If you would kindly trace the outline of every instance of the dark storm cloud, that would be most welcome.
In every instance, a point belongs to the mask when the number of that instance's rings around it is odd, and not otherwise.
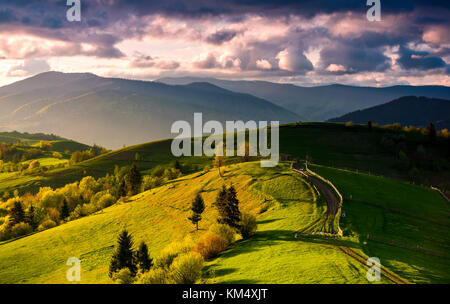
[[[212,44],[216,44],[219,45],[225,42],[229,41],[235,37],[238,33],[238,32],[230,30],[220,30],[222,31],[218,31],[213,34],[212,34],[206,38],[206,41]]]
[[[401,57],[397,60],[401,66],[406,69],[412,69],[427,70],[446,67],[446,63],[442,58],[434,56],[428,52],[413,51],[405,47],[401,47],[399,53]]]
[[[344,67],[346,71],[328,71],[332,73],[340,74],[344,73],[373,72],[381,72],[390,68],[390,59],[383,54],[382,50],[373,48],[365,48],[360,46],[340,43],[336,43],[335,45],[324,48],[321,52],[321,63],[324,69],[331,65],[339,65]]]

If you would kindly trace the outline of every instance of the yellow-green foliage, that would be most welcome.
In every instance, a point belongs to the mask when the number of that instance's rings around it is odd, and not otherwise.
[[[200,254],[206,259],[214,258],[215,257],[226,249],[227,245],[227,241],[221,236],[217,234],[213,233],[208,233],[195,244],[194,250]]]
[[[234,242],[236,236],[235,235],[235,230],[229,226],[224,224],[215,224],[211,226],[209,230],[214,233],[221,236],[222,237],[226,240],[227,244],[227,246]]]
[[[195,252],[190,252],[180,255],[175,259],[171,265],[170,270],[172,278],[174,283],[179,284],[193,284],[197,282],[200,278],[202,273],[203,263],[203,259],[201,255]]]

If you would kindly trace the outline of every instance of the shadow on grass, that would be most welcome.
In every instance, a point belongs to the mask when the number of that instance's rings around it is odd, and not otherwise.
[[[271,223],[284,219],[285,218],[278,218],[276,219],[271,219],[265,220],[261,220],[257,222],[258,225],[262,224],[266,224]]]

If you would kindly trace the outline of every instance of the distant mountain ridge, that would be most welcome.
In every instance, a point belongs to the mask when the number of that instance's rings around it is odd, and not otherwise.
[[[373,87],[362,87],[342,85],[338,84],[313,87],[303,87],[290,84],[282,84],[263,81],[233,81],[210,78],[182,77],[180,78],[162,78],[156,81],[168,84],[176,84],[180,85],[198,82],[207,82],[231,91],[250,94],[257,97],[265,99],[297,114],[303,121],[323,121],[346,114],[353,111],[360,110],[385,103],[404,96],[425,96],[431,98],[435,98],[450,99],[450,87],[442,86],[396,86],[379,88]]]
[[[91,145],[95,143],[110,148],[114,148],[171,137],[170,128],[173,122],[179,120],[193,121],[193,112],[202,112],[204,121],[211,120],[223,121],[228,120],[277,120],[284,123],[300,120],[297,115],[266,100],[242,93],[237,93],[206,83],[191,85],[169,85],[161,83],[101,77],[88,73],[73,73],[47,72],[0,88],[0,129],[34,132],[53,133]]]
[[[387,103],[366,109],[352,112],[337,118],[330,119],[331,122],[346,122],[351,121],[355,123],[366,123],[370,120],[374,123],[385,124],[400,123],[405,126],[426,127],[431,121],[439,129],[450,128],[450,100],[436,99],[424,97],[406,96]]]

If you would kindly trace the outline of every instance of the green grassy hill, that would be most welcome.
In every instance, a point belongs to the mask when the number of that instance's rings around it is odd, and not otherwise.
[[[232,184],[236,187],[242,211],[258,214],[258,231],[251,239],[237,242],[228,250],[217,258],[207,262],[203,280],[209,283],[366,283],[366,266],[343,250],[349,248],[366,258],[370,256],[379,257],[383,266],[410,282],[417,283],[440,283],[449,281],[450,265],[448,258],[436,256],[436,253],[447,254],[449,241],[448,228],[448,205],[436,192],[397,181],[323,167],[313,166],[314,170],[334,182],[346,197],[352,196],[352,200],[345,199],[343,210],[346,215],[341,221],[344,237],[338,240],[322,237],[294,237],[295,233],[314,223],[326,212],[326,204],[309,183],[299,174],[291,171],[289,163],[283,163],[274,169],[261,168],[257,162],[226,166],[223,179],[219,175],[217,169],[188,175],[136,196],[125,203],[114,205],[90,216],[66,223],[60,226],[13,241],[0,244],[0,283],[65,283],[66,261],[70,256],[79,257],[82,262],[82,283],[112,283],[107,276],[108,265],[119,230],[126,228],[134,235],[136,244],[143,239],[148,245],[152,256],[157,256],[162,248],[173,241],[183,239],[187,234],[197,240],[215,220],[217,211],[211,205],[223,184]],[[200,189],[207,208],[197,233],[188,219],[190,203]],[[369,197],[378,207],[358,202]],[[381,283],[391,283],[384,276]],[[421,248],[414,248],[417,243]]]
[[[379,174],[400,179],[408,179],[408,170],[398,168],[399,164],[398,153],[386,149],[379,143],[387,136],[394,137],[400,134],[406,139],[396,145],[405,144],[413,156],[418,146],[424,146],[428,154],[436,155],[435,163],[439,164],[442,168],[438,171],[430,169],[434,163],[426,164],[428,167],[421,168],[421,175],[433,181],[435,186],[442,184],[441,188],[450,190],[450,164],[446,158],[446,143],[439,143],[435,146],[429,146],[427,137],[419,134],[376,128],[371,132],[364,126],[357,126],[347,127],[341,124],[329,123],[305,123],[280,126],[280,153],[304,160],[307,154],[312,157],[313,162],[332,167],[346,168]],[[27,191],[37,192],[40,186],[62,187],[67,183],[77,181],[87,174],[98,178],[114,171],[115,166],[125,166],[135,162],[140,170],[145,172],[159,165],[166,165],[177,159],[185,167],[187,172],[195,172],[212,163],[212,157],[187,157],[175,158],[170,151],[171,139],[127,147],[104,154],[84,162],[62,169],[51,170],[40,176],[33,176],[33,182],[30,182],[30,177],[26,177],[21,181],[22,177],[10,182],[23,193]],[[0,184],[0,193],[6,190],[11,190]]]

